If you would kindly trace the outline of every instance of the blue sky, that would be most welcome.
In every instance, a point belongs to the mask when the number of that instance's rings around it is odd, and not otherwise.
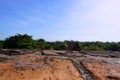
[[[120,36],[119,38],[120,32],[120,0],[0,0],[0,39],[4,39],[12,35],[14,35],[18,33],[22,34],[26,34],[32,35],[34,39],[44,38],[44,39],[48,41],[52,41],[61,40],[61,41],[65,40],[69,40],[88,41],[120,41]]]

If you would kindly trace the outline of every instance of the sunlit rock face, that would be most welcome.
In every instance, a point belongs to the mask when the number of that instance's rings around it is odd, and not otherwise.
[[[22,55],[18,56],[6,61],[7,62],[0,62],[0,80],[83,80],[79,73],[72,63],[71,60],[67,60],[55,58],[48,57],[44,57],[32,54],[25,54],[27,55]]]
[[[39,54],[42,52],[39,50],[34,50],[16,49],[4,49],[0,51],[0,80],[120,80],[120,52],[118,51],[86,51],[82,50],[78,51],[74,51],[62,50],[43,50],[44,55]]]
[[[105,60],[87,60],[83,62],[84,67],[88,70],[89,70],[96,80],[120,80],[120,62],[117,60],[109,60],[103,59]]]

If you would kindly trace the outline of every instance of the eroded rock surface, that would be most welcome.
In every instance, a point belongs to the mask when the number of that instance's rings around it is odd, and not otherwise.
[[[18,55],[29,54],[42,54],[40,50],[34,50],[22,49],[0,49],[0,54],[5,54],[10,56],[14,55]]]
[[[89,70],[96,80],[120,80],[120,65],[119,65],[114,62],[112,62],[112,64],[106,61],[92,60],[87,60],[83,62],[84,67],[88,70]]]
[[[60,58],[45,57],[32,54],[28,54],[24,55],[18,56],[13,59],[9,60],[6,62],[1,62],[0,65],[0,80],[83,80],[79,73],[72,63],[71,60],[60,59]]]
[[[12,53],[12,55],[7,55],[11,53],[6,54],[6,53],[4,55],[4,51],[6,52],[6,49],[5,49],[1,51],[0,52],[0,80],[120,80],[120,52],[116,51],[82,51],[64,51],[48,50],[44,50],[44,55],[41,55],[39,50],[22,50],[16,49],[16,50],[12,50]],[[16,51],[19,53],[15,54],[13,54],[14,53],[16,53]],[[11,51],[11,50],[7,50],[7,52]]]

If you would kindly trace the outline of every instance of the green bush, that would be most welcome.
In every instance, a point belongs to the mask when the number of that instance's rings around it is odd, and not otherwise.
[[[0,48],[3,48],[3,41],[0,41]]]
[[[33,37],[26,34],[23,35],[19,34],[18,34],[14,36],[10,36],[10,37],[5,39],[4,44],[4,48],[21,48],[32,49],[36,47],[36,42],[31,38]]]

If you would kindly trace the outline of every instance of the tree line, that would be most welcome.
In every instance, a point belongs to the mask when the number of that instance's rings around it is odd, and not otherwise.
[[[0,48],[6,48],[10,49],[8,48],[15,49],[19,49],[17,48],[22,49],[38,49],[45,50],[43,49],[52,50],[65,50],[69,47],[68,46],[71,42],[74,43],[78,43],[79,45],[79,49],[84,50],[95,50],[97,51],[104,50],[119,51],[120,49],[120,42],[102,42],[98,41],[94,42],[86,42],[74,41],[70,40],[72,41],[64,40],[66,41],[60,41],[50,42],[46,41],[43,39],[34,40],[32,37],[32,36],[25,34],[21,35],[23,34],[17,34],[13,36],[11,36],[9,37],[4,40],[0,40]]]

